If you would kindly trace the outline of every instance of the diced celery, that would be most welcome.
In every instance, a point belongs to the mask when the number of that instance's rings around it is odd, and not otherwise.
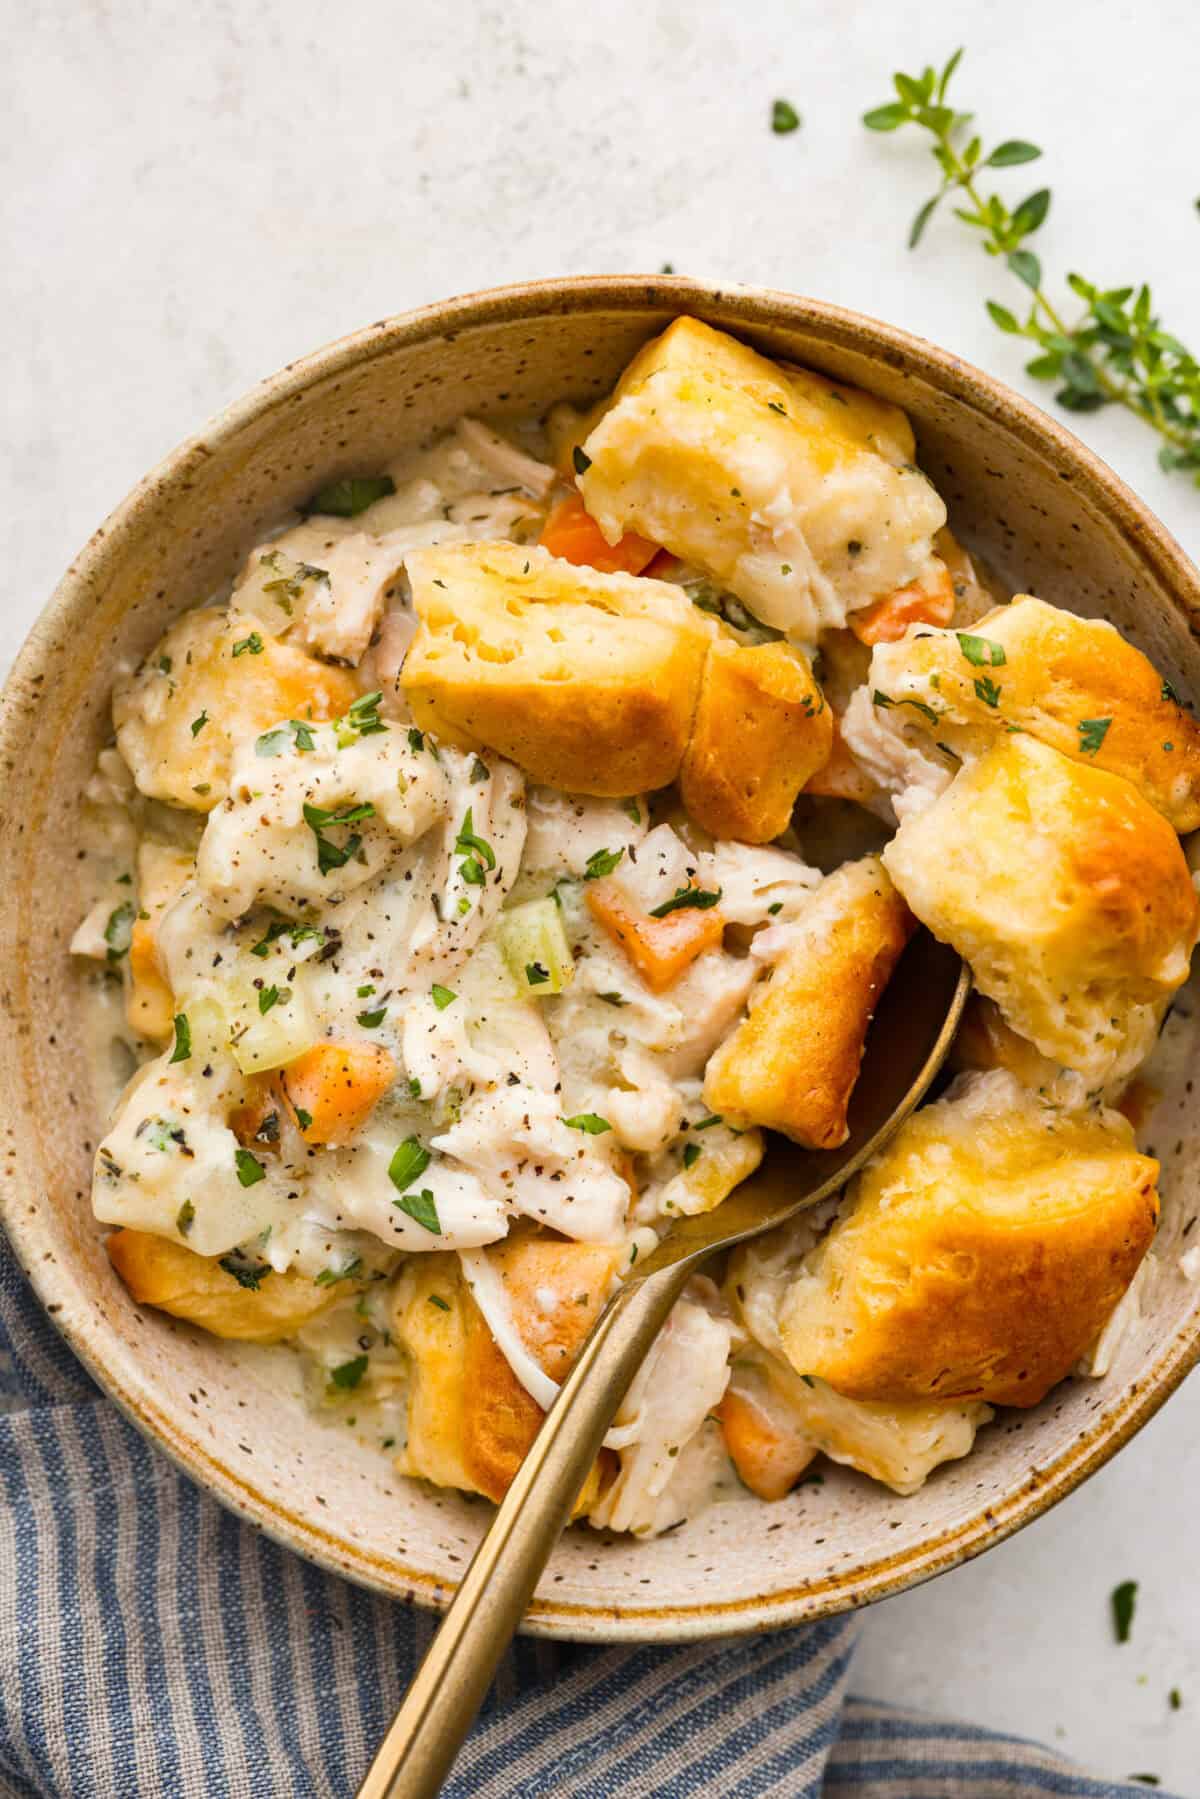
[[[551,897],[520,904],[502,915],[498,928],[501,947],[506,962],[523,996],[532,998],[552,996],[561,993],[574,977],[574,964],[559,909]]]
[[[226,1007],[230,1046],[235,1062],[243,1074],[261,1073],[288,1064],[311,1048],[320,1035],[303,986],[297,983],[265,1013],[260,1009],[259,990],[252,988],[230,988]]]

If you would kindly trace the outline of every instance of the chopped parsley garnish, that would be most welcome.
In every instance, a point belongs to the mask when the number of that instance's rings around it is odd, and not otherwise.
[[[293,949],[306,940],[320,940],[322,932],[314,926],[296,924],[292,924],[285,920],[276,920],[268,928],[262,939],[251,948],[250,953],[264,959],[269,953],[270,948],[281,936],[286,935],[290,938]]]
[[[420,1098],[422,1093],[422,1088],[420,1080],[415,1077],[411,1077],[408,1082],[408,1088],[410,1096],[414,1098]]]
[[[245,654],[259,655],[263,650],[263,641],[260,634],[256,631],[252,631],[247,637],[235,643],[232,647],[232,656],[236,658]]]
[[[219,1259],[219,1266],[234,1278],[241,1287],[256,1292],[263,1281],[272,1271],[270,1264],[250,1262],[233,1253]]]
[[[1080,754],[1094,755],[1100,750],[1110,727],[1113,721],[1111,717],[1080,720],[1078,724]]]
[[[568,1118],[564,1118],[562,1122],[569,1128],[575,1129],[590,1135],[604,1134],[612,1129],[611,1124],[605,1119],[594,1113],[583,1113]]]
[[[767,402],[768,409],[777,414],[786,417],[787,415],[785,407],[780,403],[776,401]]]
[[[455,853],[464,859],[460,868],[462,879],[469,884],[482,886],[485,882],[487,872],[494,870],[497,864],[495,852],[490,844],[475,833],[473,823],[473,808],[467,807],[455,844]]]
[[[473,785],[490,779],[490,771],[487,766],[479,757],[475,757],[469,775],[469,780]]]
[[[706,910],[716,906],[722,895],[722,890],[713,891],[691,886],[676,890],[673,896],[656,908],[652,908],[649,915],[653,918],[663,918],[674,912],[685,909]]]
[[[439,1295],[433,1294],[429,1296],[429,1303],[444,1312],[449,1312],[451,1309],[447,1301]]]
[[[872,694],[873,705],[883,708],[890,708],[900,705],[911,705],[925,716],[932,722],[936,723],[939,715],[933,708],[924,702],[913,698],[894,699],[880,690],[874,690]]]
[[[303,817],[316,837],[318,866],[321,875],[326,875],[332,870],[341,868],[357,854],[362,844],[361,836],[356,832],[352,833],[341,847],[331,843],[323,833],[330,827],[349,825],[374,816],[376,807],[369,801],[335,812],[304,802]]]
[[[358,697],[351,705],[346,714],[335,721],[334,729],[338,746],[343,748],[363,737],[388,731],[388,727],[378,711],[383,692],[377,690]]]
[[[583,449],[581,445],[576,445],[572,452],[572,460],[574,468],[577,474],[581,475],[585,474],[592,464],[592,460]]]
[[[417,727],[409,727],[407,735],[408,742],[411,749],[418,753],[424,750],[425,746],[424,734]]]
[[[630,798],[621,802],[621,808],[635,826],[641,824],[641,811],[635,799]]]
[[[235,1161],[237,1174],[240,1185],[244,1188],[251,1187],[266,1178],[266,1169],[251,1152],[239,1147],[235,1152]]]
[[[783,909],[783,901],[773,903],[767,907],[768,915],[773,916],[777,915]]]
[[[255,753],[261,757],[274,757],[284,752],[292,744],[299,753],[313,752],[315,744],[311,726],[303,721],[289,719],[286,723],[260,735],[255,741]]]
[[[1181,1691],[1177,1686],[1171,1688],[1168,1695],[1168,1701],[1169,1709],[1176,1711],[1181,1709],[1183,1703]]]
[[[696,1132],[704,1131],[722,1123],[723,1119],[722,1115],[710,1114],[692,1125],[692,1129]]]
[[[392,1204],[410,1217],[423,1228],[432,1234],[440,1234],[442,1229],[438,1215],[434,1196],[431,1190],[426,1188],[415,1194],[406,1194]]]
[[[606,849],[598,850],[588,857],[583,878],[587,881],[605,877],[612,873],[622,860],[625,852],[623,848],[614,851]]]
[[[396,1149],[389,1164],[388,1175],[397,1190],[403,1192],[415,1182],[426,1170],[432,1159],[430,1151],[425,1148],[415,1136],[409,1136]]]
[[[209,716],[206,710],[203,710],[196,718],[191,721],[190,728],[190,732],[193,738],[196,738],[204,727],[209,721]]]
[[[189,1020],[184,1013],[174,1016],[174,1046],[170,1060],[172,1064],[182,1062],[190,1058],[192,1051],[191,1033]]]
[[[369,1359],[365,1352],[331,1369],[330,1375],[331,1385],[340,1390],[351,1390],[358,1387],[367,1371]]]
[[[356,1277],[362,1270],[362,1259],[356,1256],[341,1269],[325,1268],[315,1278],[315,1284],[319,1286],[330,1286],[342,1280]]]
[[[614,991],[598,993],[597,998],[615,1007],[626,1007],[630,1002],[618,992]]]
[[[1001,688],[988,677],[984,676],[976,679],[974,683],[974,690],[979,699],[985,704],[993,709],[998,706],[1001,694]]]
[[[130,946],[133,924],[136,914],[132,903],[126,900],[111,913],[105,925],[103,935],[107,946],[106,957],[110,964],[117,962],[126,954]]]
[[[347,477],[332,482],[321,488],[313,497],[305,510],[310,513],[316,513],[345,518],[355,517],[382,498],[392,495],[395,491],[395,484],[391,477],[386,475]]]
[[[1127,1580],[1118,1584],[1109,1596],[1115,1637],[1118,1643],[1126,1643],[1130,1638],[1138,1587],[1138,1582],[1131,1580]]]
[[[356,1022],[363,1028],[376,1028],[386,1018],[387,1008],[386,1006],[373,1011],[363,1011],[357,1015]]]
[[[1161,698],[1165,701],[1170,701],[1178,705],[1182,704],[1178,693],[1171,682],[1163,677],[1161,687]]]
[[[543,984],[549,981],[550,977],[549,971],[541,963],[533,962],[525,966],[525,977],[528,985],[533,986]]]
[[[439,1010],[445,1009],[458,997],[453,991],[435,982],[431,988],[431,996],[435,1007]]]
[[[311,1126],[313,1121],[312,1116],[307,1110],[301,1107],[297,1106],[295,1110],[297,1122],[302,1132],[308,1130]]]
[[[171,656],[166,655],[162,655],[159,660],[157,666],[160,672],[167,676],[171,673],[173,665]]]
[[[1007,658],[1004,647],[996,641],[968,633],[958,632],[957,638],[961,651],[968,663],[974,666],[1005,666]]]
[[[689,1142],[684,1148],[682,1158],[684,1170],[691,1169],[703,1154],[702,1148],[693,1142]]]
[[[772,132],[777,135],[787,135],[798,129],[801,123],[801,118],[792,103],[785,99],[776,99],[772,105],[771,122]],[[775,410],[782,410],[776,406]]]
[[[189,1199],[184,1201],[177,1214],[175,1223],[177,1231],[184,1236],[188,1235],[195,1217],[195,1208],[193,1202]]]
[[[261,1015],[266,1015],[282,999],[287,997],[288,989],[280,989],[277,985],[272,984],[259,990],[258,997],[258,1007]]]

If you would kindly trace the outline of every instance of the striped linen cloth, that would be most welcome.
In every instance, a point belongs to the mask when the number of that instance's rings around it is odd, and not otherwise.
[[[52,1329],[0,1238],[0,1672],[0,1799],[332,1799],[351,1794],[434,1630],[431,1617],[322,1573],[231,1516],[180,1473],[116,1413]],[[856,1625],[841,1618],[768,1636],[732,1638],[675,1649],[596,1649],[521,1639],[515,1643],[445,1792],[455,1799],[602,1799],[702,1795],[904,1799],[998,1799],[1047,1794],[1111,1799],[1147,1790],[1091,1779],[1035,1745],[845,1696]]]

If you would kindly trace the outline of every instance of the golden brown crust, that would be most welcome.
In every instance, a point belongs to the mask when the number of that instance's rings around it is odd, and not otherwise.
[[[535,548],[494,544],[442,546],[412,554],[407,565],[420,624],[401,673],[404,689],[418,725],[463,748],[490,747],[514,761],[538,782],[581,793],[615,798],[663,787],[676,777],[691,730],[705,657],[715,630],[675,586],[642,577],[608,574],[562,562]]]
[[[322,722],[344,713],[357,695],[358,683],[350,673],[321,663],[299,649],[271,637],[255,618],[207,608],[183,615],[134,674],[117,681],[112,699],[118,746],[143,793],[195,811],[208,812],[226,796],[234,743],[292,717]]]
[[[405,1471],[445,1485],[478,1492],[499,1503],[538,1433],[544,1413],[515,1375],[464,1280],[457,1256],[437,1253],[413,1259],[404,1275],[397,1304],[397,1332],[412,1361],[408,1442],[402,1462]],[[514,1324],[528,1352],[552,1380],[562,1379],[605,1300],[621,1252],[605,1247],[521,1236],[489,1250],[488,1257],[506,1288]],[[591,1508],[611,1471],[611,1455],[601,1452],[574,1510],[577,1517]],[[553,1305],[542,1304],[553,1293]]]
[[[1158,1162],[1137,1153],[1129,1126],[1113,1112],[1062,1110],[1021,1089],[1010,1075],[974,1076],[965,1090],[914,1115],[851,1189],[845,1214],[810,1255],[779,1308],[779,1332],[791,1365],[854,1399],[889,1403],[970,1398],[1030,1407],[1067,1374],[1100,1332],[1131,1280],[1155,1234]]]
[[[344,1279],[334,1288],[316,1286],[314,1282],[292,1271],[266,1274],[257,1290],[244,1287],[213,1258],[203,1257],[166,1237],[126,1228],[107,1237],[106,1247],[110,1260],[136,1300],[168,1312],[223,1338],[270,1344],[291,1336],[335,1302],[363,1284]]]
[[[722,641],[712,646],[705,665],[691,737],[679,774],[685,810],[715,838],[765,844],[781,834],[788,826],[797,795],[811,775],[828,761],[832,742],[832,717],[803,654],[781,641],[750,648]]]
[[[870,1016],[914,927],[911,916],[876,856],[846,865],[827,878],[792,933],[794,939],[782,953],[770,978],[760,982],[752,994],[747,1017],[709,1059],[704,1086],[705,1104],[731,1122],[756,1124],[779,1130],[807,1147],[831,1148],[845,1141],[847,1106],[857,1077]]]
[[[944,793],[923,812],[907,815],[882,858],[918,918],[967,958],[979,989],[997,1001],[1011,1027],[1049,1057],[1102,1082],[1133,1067],[1148,1051],[1168,997],[1185,980],[1198,922],[1197,898],[1180,844],[1168,822],[1122,777],[1066,758],[1027,734],[1002,737],[979,760],[964,767]]]
[[[1127,778],[1180,833],[1200,827],[1200,724],[1180,705],[1149,660],[1106,621],[1081,618],[1023,594],[979,619],[968,634],[1000,649],[967,645],[974,662],[963,649],[960,632],[916,630],[899,643],[879,646],[872,663],[872,684],[894,700],[917,699],[935,716],[907,706],[904,717],[961,753],[979,754],[1007,726],[1017,726],[1071,758]]]

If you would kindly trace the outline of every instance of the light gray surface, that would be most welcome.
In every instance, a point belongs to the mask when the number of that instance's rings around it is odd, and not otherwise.
[[[1200,225],[1194,115],[1200,19],[1193,0],[975,0],[896,4],[610,0],[601,8],[368,0],[340,9],[309,0],[137,5],[51,1],[21,12],[8,0],[0,209],[5,245],[4,605],[0,608],[0,661],[7,663],[71,554],[141,473],[211,414],[281,363],[372,319],[458,291],[541,274],[659,269],[777,285],[845,303],[918,331],[1044,397],[1021,373],[1022,351],[985,319],[984,294],[1016,303],[1012,282],[947,218],[911,257],[903,248],[910,217],[931,188],[932,164],[916,139],[867,135],[857,116],[886,97],[890,72],[969,46],[957,89],[989,137],[1027,136],[1047,148],[1043,163],[999,177],[1010,200],[1046,182],[1056,198],[1038,245],[1049,268],[1080,269],[1104,283],[1152,277],[1169,327],[1200,337]],[[1194,1379],[1121,1457],[1058,1510],[976,1564],[879,1608],[867,1618],[858,1688],[1043,1738],[1112,1775],[1151,1770],[1184,1793],[1200,1793],[1200,1564],[1195,1549],[1200,1466],[1200,1381]],[[1194,556],[1200,551],[1200,492],[1156,471],[1152,437],[1134,422],[1108,414],[1083,421],[1085,435],[1158,510]],[[1141,1582],[1133,1642],[1112,1643],[1106,1596],[1123,1577]],[[802,132],[773,137],[767,114],[779,94],[804,113]]]

